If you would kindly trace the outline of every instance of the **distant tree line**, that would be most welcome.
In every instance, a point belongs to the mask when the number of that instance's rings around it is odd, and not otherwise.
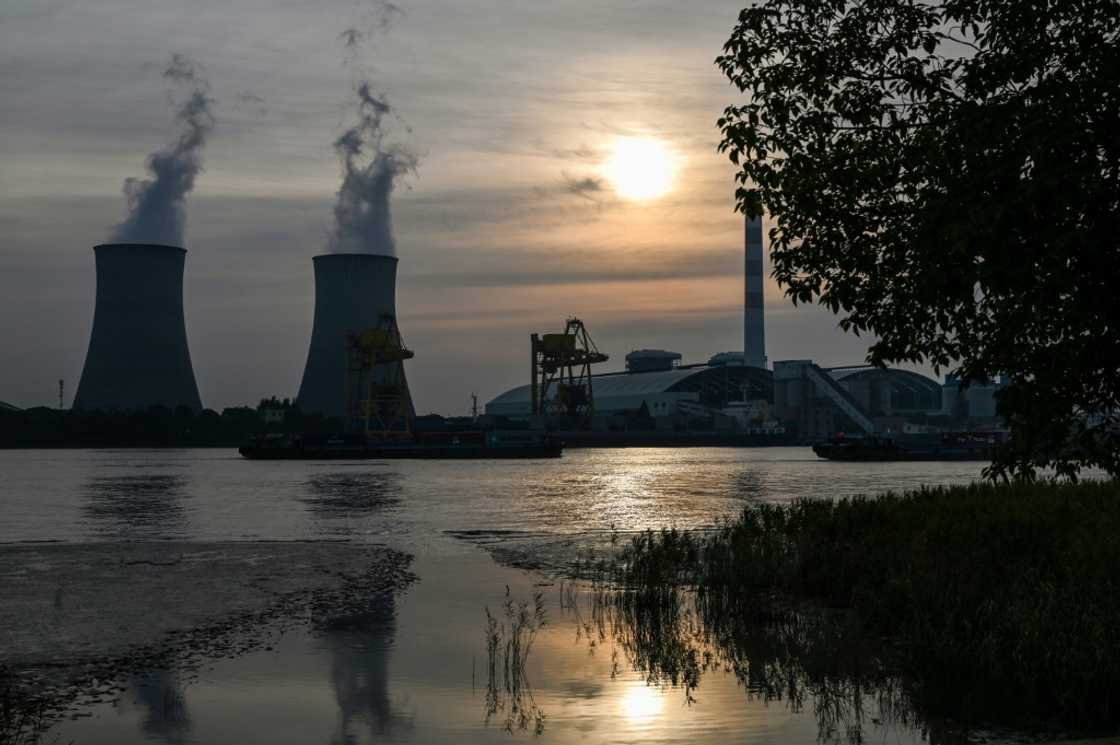
[[[172,408],[157,406],[141,411],[87,411],[79,409],[63,410],[40,407],[17,411],[0,411],[0,448],[89,447],[184,447],[237,446],[250,437],[271,432],[286,433],[325,434],[342,431],[342,421],[302,412],[291,400],[263,399],[256,409],[246,406],[225,408],[221,412],[205,409],[197,413],[187,406]],[[280,410],[282,415],[269,421],[261,414],[267,409]]]

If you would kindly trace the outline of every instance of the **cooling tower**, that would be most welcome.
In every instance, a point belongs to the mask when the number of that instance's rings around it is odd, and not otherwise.
[[[760,218],[746,219],[745,232],[745,296],[744,319],[744,365],[762,368],[767,368],[765,346],[763,249],[763,237],[762,222]]]
[[[96,298],[93,328],[83,370],[74,401],[74,407],[87,410],[142,410],[158,405],[174,408],[183,404],[199,412],[202,407],[189,354],[183,307],[183,280],[186,249],[167,245],[122,243],[95,246]]]
[[[395,317],[395,284],[398,259],[390,256],[359,253],[335,253],[314,256],[315,294],[315,311],[309,351],[297,401],[304,412],[319,412],[325,416],[342,417],[346,412],[346,342],[348,334],[356,334],[365,329],[379,327],[384,317]],[[401,381],[405,381],[403,368],[399,368],[396,373]],[[410,416],[414,411],[410,397],[407,406]]]

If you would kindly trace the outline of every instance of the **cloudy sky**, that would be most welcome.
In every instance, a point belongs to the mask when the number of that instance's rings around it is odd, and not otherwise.
[[[174,135],[167,83],[160,75],[173,52],[200,62],[211,82],[217,125],[204,153],[205,169],[188,199],[185,298],[191,352],[204,404],[216,408],[296,393],[305,360],[313,310],[312,255],[324,252],[340,170],[330,144],[354,119],[354,83],[363,72],[396,109],[389,138],[420,154],[420,167],[393,196],[393,217],[399,263],[399,326],[416,355],[408,371],[418,412],[464,413],[474,391],[482,402],[527,379],[529,332],[557,330],[571,314],[582,317],[615,370],[631,348],[676,349],[690,362],[742,346],[742,222],[732,211],[733,168],[717,151],[719,111],[738,98],[712,63],[734,22],[740,2],[399,0],[403,13],[347,63],[339,34],[346,28],[376,26],[377,7],[352,0],[0,0],[0,387],[0,399],[28,407],[55,402],[59,377],[67,380],[68,400],[77,385],[92,323],[94,288],[93,245],[105,241],[124,215],[123,180],[143,173],[144,157]],[[824,365],[861,362],[867,342],[841,333],[826,310],[791,307],[770,284],[766,305],[769,359],[812,357]],[[611,162],[620,142],[654,142],[671,169],[671,184],[662,194],[638,198]]]

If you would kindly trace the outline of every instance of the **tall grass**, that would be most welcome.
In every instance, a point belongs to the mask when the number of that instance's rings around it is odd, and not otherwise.
[[[546,717],[535,701],[526,669],[530,653],[539,631],[547,624],[543,596],[536,592],[532,603],[512,600],[507,586],[507,596],[503,604],[503,617],[494,616],[488,607],[485,608],[486,621],[485,634],[487,649],[487,664],[486,721],[487,725],[499,713],[504,714],[504,728],[509,734],[516,730],[531,730],[537,735],[543,735]]]
[[[1120,721],[1120,488],[1115,482],[982,484],[835,501],[800,501],[787,505],[751,505],[735,520],[706,535],[669,531],[642,534],[623,550],[615,567],[616,579],[640,604],[656,608],[676,587],[694,587],[705,622],[717,629],[803,598],[847,613],[867,638],[882,638],[923,709],[967,721],[1051,720],[1079,727],[1115,729]]]
[[[43,702],[29,697],[17,687],[13,677],[8,671],[0,668],[0,745],[41,745],[50,727],[46,714],[46,707]]]

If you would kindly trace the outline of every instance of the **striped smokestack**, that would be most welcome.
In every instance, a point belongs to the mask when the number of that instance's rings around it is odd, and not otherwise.
[[[744,365],[761,368],[767,368],[765,347],[764,303],[763,249],[762,218],[747,218],[745,224],[745,296],[744,319]]]

